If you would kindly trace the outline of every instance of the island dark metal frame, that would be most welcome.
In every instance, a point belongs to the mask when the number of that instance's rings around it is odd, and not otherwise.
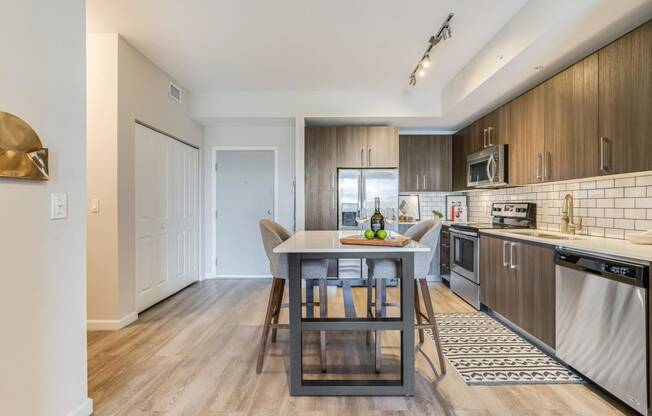
[[[402,252],[398,250],[393,252],[381,252],[377,251],[359,252],[289,253],[289,319],[290,341],[290,364],[289,385],[290,395],[298,396],[413,396],[415,392],[415,381],[414,264],[415,252],[409,251]],[[393,259],[401,261],[400,308],[400,317],[342,318],[322,318],[302,317],[302,294],[301,261],[311,259],[339,259],[341,258]],[[335,331],[362,331],[391,330],[400,331],[401,346],[400,353],[401,376],[399,380],[303,380],[303,331]]]

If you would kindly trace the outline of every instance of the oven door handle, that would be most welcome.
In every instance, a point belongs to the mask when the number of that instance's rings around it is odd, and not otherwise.
[[[455,237],[457,237],[472,240],[476,240],[478,239],[478,235],[476,233],[457,230],[454,231],[452,230],[449,232]]]

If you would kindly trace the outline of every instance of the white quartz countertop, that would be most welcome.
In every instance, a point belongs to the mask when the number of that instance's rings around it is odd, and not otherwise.
[[[359,231],[299,231],[290,237],[290,238],[273,249],[274,253],[354,253],[387,252],[399,253],[408,252],[429,252],[430,248],[417,242],[413,241],[402,247],[391,247],[356,245],[345,245],[340,243],[340,237],[359,234]]]
[[[537,237],[521,233],[517,231],[488,229],[482,229],[481,234],[494,235],[534,242],[547,245],[592,252],[598,254],[609,255],[619,257],[652,262],[652,245],[639,245],[631,243],[629,240],[623,240],[581,235],[570,236],[573,239],[563,239],[563,237],[570,237],[558,232],[543,230],[537,230],[546,234],[561,236],[559,239]]]

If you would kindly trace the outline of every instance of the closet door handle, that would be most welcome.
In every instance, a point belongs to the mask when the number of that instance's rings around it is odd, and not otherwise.
[[[507,250],[506,248],[509,243],[508,241],[503,241],[503,267],[507,268],[509,263],[508,263],[506,258],[506,254]]]
[[[514,270],[515,269],[517,268],[517,264],[514,261],[514,249],[516,245],[517,244],[513,242],[511,243],[510,244],[510,269]]]

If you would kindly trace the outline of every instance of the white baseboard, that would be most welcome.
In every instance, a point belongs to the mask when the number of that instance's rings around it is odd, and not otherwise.
[[[93,403],[91,399],[90,398],[86,398],[83,403],[82,403],[75,409],[68,414],[68,416],[88,416],[92,415],[93,411]]]
[[[270,279],[273,277],[270,275],[207,275],[203,278],[204,280],[211,279]]]
[[[116,331],[121,329],[125,327],[135,321],[138,317],[137,312],[133,312],[129,314],[118,320],[87,320],[87,330],[94,331],[98,331],[102,330],[109,331]]]

